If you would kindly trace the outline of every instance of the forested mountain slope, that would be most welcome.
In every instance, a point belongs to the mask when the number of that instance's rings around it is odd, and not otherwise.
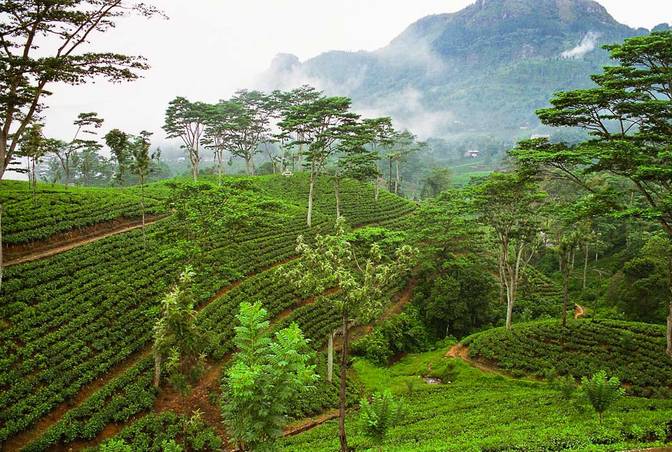
[[[400,124],[422,135],[438,137],[491,134],[512,138],[522,135],[528,137],[539,124],[533,111],[545,105],[555,91],[591,86],[590,74],[596,73],[609,61],[607,53],[599,47],[604,44],[619,42],[627,37],[648,33],[646,29],[633,29],[619,23],[597,2],[590,0],[479,0],[457,13],[430,15],[412,24],[386,47],[370,52],[327,52],[301,63],[293,55],[279,55],[262,79],[264,84],[280,88],[304,82],[316,83],[330,92],[351,96],[359,110],[392,115]]]

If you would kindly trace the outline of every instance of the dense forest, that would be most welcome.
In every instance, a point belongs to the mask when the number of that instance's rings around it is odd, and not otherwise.
[[[112,82],[133,82],[149,67],[145,58],[90,50],[89,44],[132,15],[150,20],[165,14],[152,6],[111,0],[32,0],[0,3],[0,449],[10,451],[72,450],[133,451],[305,450],[484,451],[638,450],[672,445],[672,31],[660,28],[605,45],[610,62],[591,76],[591,87],[555,92],[545,108],[529,111],[552,134],[517,140],[479,133],[466,139],[422,138],[387,116],[363,116],[349,96],[329,94],[309,85],[265,91],[249,87],[215,103],[175,96],[165,107],[161,139],[147,130],[121,130],[89,110],[73,118],[70,140],[46,135],[46,102],[53,84],[85,84],[102,77]],[[184,156],[180,166],[165,160],[163,138]]]

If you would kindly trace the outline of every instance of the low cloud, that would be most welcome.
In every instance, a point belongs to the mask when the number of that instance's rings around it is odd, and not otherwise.
[[[571,59],[581,58],[582,57],[596,48],[597,44],[600,34],[591,31],[586,34],[581,41],[577,46],[571,49],[562,52],[561,56],[562,58]]]
[[[417,89],[411,86],[407,86],[395,94],[378,99],[373,103],[355,103],[355,110],[365,117],[388,116],[392,117],[396,129],[407,129],[422,139],[441,136],[445,134],[445,130],[455,121],[455,115],[449,111],[439,111],[426,108],[423,101],[423,94]]]

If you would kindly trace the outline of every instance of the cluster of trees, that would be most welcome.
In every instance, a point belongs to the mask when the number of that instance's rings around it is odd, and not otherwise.
[[[44,125],[40,123],[32,123],[27,129],[18,147],[17,157],[25,158],[28,163],[27,168],[16,167],[14,171],[27,173],[31,184],[35,188],[38,180],[54,183],[61,183],[66,186],[73,185],[98,186],[114,184],[122,185],[135,184],[143,185],[149,177],[164,177],[168,175],[166,167],[161,164],[159,148],[149,155],[151,133],[144,131],[135,136],[114,128],[103,137],[111,153],[110,159],[101,154],[103,146],[95,136],[105,121],[94,112],[79,113],[73,124],[75,128],[73,138],[68,141],[46,137],[43,132]]]
[[[382,181],[380,167],[384,159],[389,165],[387,187],[391,192],[400,193],[401,177],[399,169],[402,162],[412,153],[424,148],[409,131],[395,131],[389,117],[362,118],[351,110],[351,98],[327,96],[311,87],[304,86],[287,92],[275,91],[269,94],[246,90],[238,91],[232,98],[213,104],[195,102],[179,97],[170,102],[165,117],[164,129],[168,138],[180,139],[190,161],[193,179],[197,180],[204,149],[211,150],[217,174],[222,177],[225,154],[244,159],[248,175],[255,174],[255,155],[266,152],[273,172],[295,171],[298,165],[305,167],[310,176],[308,202],[307,225],[311,225],[315,183],[318,176],[328,174],[334,176],[339,210],[338,187],[340,177],[350,177],[365,181],[375,181],[376,197]],[[393,175],[393,163],[396,170]]]
[[[433,253],[433,259],[446,259],[446,255],[482,249],[490,250],[496,266],[501,298],[506,305],[506,327],[511,328],[512,316],[526,268],[552,255],[562,288],[562,324],[566,324],[569,306],[570,278],[579,255],[583,265],[581,291],[587,288],[589,256],[598,253],[606,237],[624,225],[636,225],[631,234],[640,238],[641,252],[632,256],[623,268],[621,288],[613,293],[624,299],[612,302],[618,306],[628,299],[632,304],[627,310],[638,311],[667,296],[667,354],[672,356],[672,265],[669,252],[672,238],[672,113],[672,93],[669,82],[672,77],[672,32],[656,32],[649,35],[628,39],[623,44],[607,46],[618,65],[605,68],[604,73],[593,76],[596,86],[589,89],[558,93],[551,101],[551,107],[536,112],[546,126],[584,129],[584,141],[558,142],[543,138],[522,141],[511,152],[511,171],[494,173],[463,189],[442,194],[422,210],[427,217],[420,229],[424,247]],[[446,275],[432,282],[457,283]],[[653,318],[659,310],[657,304],[651,312]],[[443,224],[443,228],[432,227],[434,223]],[[445,264],[439,272],[447,273]]]

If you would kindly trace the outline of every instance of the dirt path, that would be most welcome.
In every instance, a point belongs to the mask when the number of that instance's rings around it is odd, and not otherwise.
[[[3,264],[6,267],[20,264],[52,256],[75,248],[90,243],[115,235],[137,229],[142,227],[142,221],[135,219],[133,220],[119,220],[105,223],[101,223],[88,228],[64,234],[59,234],[48,240],[41,242],[37,242],[29,246],[25,245],[7,247],[3,252],[5,258]],[[153,216],[146,219],[145,225],[148,226],[166,217],[165,215],[162,216]]]
[[[485,362],[481,360],[475,360],[470,357],[468,347],[462,344],[458,343],[449,349],[445,356],[448,357],[460,359],[466,362],[472,366],[484,372],[504,374],[498,367],[493,364]]]
[[[339,412],[338,409],[331,409],[326,412],[314,417],[301,420],[290,424],[284,428],[283,436],[292,436],[307,431],[339,416]]]
[[[580,305],[576,304],[575,303],[574,318],[574,319],[578,319],[584,317],[585,315],[585,308]]]

